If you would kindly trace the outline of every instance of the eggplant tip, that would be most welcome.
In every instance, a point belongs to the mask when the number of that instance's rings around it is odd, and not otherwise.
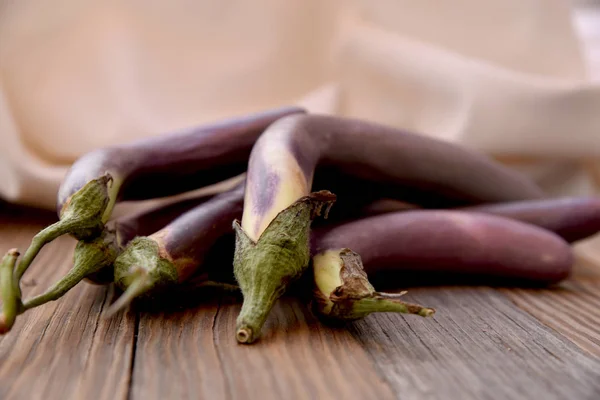
[[[111,305],[103,315],[103,319],[110,319],[118,313],[126,308],[133,300],[133,296],[128,296],[127,294],[123,294]]]
[[[102,319],[109,319],[111,318],[121,310],[124,306],[118,306],[117,303],[119,302],[120,298],[116,302],[111,305],[102,315]]]
[[[110,318],[120,311],[126,308],[133,300],[149,290],[152,286],[152,281],[147,274],[142,274],[135,277],[121,296],[109,307],[104,315],[104,318]]]
[[[420,316],[425,317],[429,317],[434,315],[435,314],[435,310],[431,308],[423,308],[419,313]]]
[[[0,335],[2,335],[10,331],[10,327],[6,325],[6,319],[4,314],[0,314]]]
[[[103,313],[103,319],[109,319],[119,312],[127,307],[132,301],[135,296],[128,295],[126,291],[111,305],[109,307],[105,313]]]

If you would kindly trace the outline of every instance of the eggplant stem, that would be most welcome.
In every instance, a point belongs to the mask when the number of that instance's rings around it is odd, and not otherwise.
[[[238,329],[236,333],[236,338],[239,343],[250,343],[253,337],[252,329],[249,327],[242,327]]]
[[[403,291],[399,293],[389,293],[377,292],[368,280],[360,255],[348,248],[326,250],[313,257],[313,263],[314,283],[312,309],[325,320],[336,323],[361,319],[369,314],[379,312],[392,312],[418,315],[425,317],[433,315],[435,310],[421,305],[408,303],[400,300],[408,291]]]
[[[276,293],[267,298],[262,298],[255,295],[250,295],[245,298],[236,323],[236,338],[239,343],[244,344],[249,344],[258,339],[261,330],[268,316],[268,311],[271,310],[280,294],[281,293]]]
[[[22,313],[30,309],[58,299],[85,278],[90,275],[113,263],[116,258],[118,251],[114,233],[108,229],[104,229],[99,237],[90,241],[79,241],[74,252],[74,265],[62,278],[43,293],[25,301],[21,308],[19,313]]]
[[[435,313],[434,309],[422,306],[423,305],[408,303],[401,300],[399,298],[407,292],[395,294],[375,292],[372,298],[365,298],[357,301],[354,308],[358,311],[373,312],[393,312],[418,315],[423,317],[427,317],[431,316]]]
[[[236,240],[233,264],[234,276],[240,287],[243,297],[242,307],[236,320],[236,337],[239,343],[252,343],[260,336],[262,328],[277,299],[284,294],[291,282],[299,279],[308,267],[310,259],[309,237],[312,220],[323,213],[323,207],[326,214],[336,198],[332,192],[321,191],[312,193],[297,200],[291,205],[278,213],[260,235],[256,242],[248,235],[236,219],[233,224],[236,235]]]
[[[79,268],[75,267],[70,270],[57,282],[45,292],[30,299],[24,301],[21,313],[46,303],[57,300],[84,279],[90,272],[88,266]]]
[[[138,276],[134,278],[123,293],[108,309],[104,315],[104,318],[110,318],[120,311],[124,309],[136,298],[148,291],[153,285],[152,280],[148,274],[143,274],[137,273]]]
[[[46,244],[65,234],[71,234],[79,240],[87,239],[99,236],[104,228],[104,215],[111,200],[108,191],[113,179],[111,175],[107,173],[99,178],[90,181],[74,194],[61,212],[60,220],[44,229],[34,236],[30,245],[25,252],[15,271],[16,290],[20,291],[19,283],[22,277],[37,255]]]
[[[0,290],[3,303],[3,309],[0,315],[0,334],[3,334],[9,331],[13,326],[17,316],[20,303],[20,293],[14,290],[15,286],[13,280],[13,275],[14,269],[17,259],[20,255],[17,249],[10,249],[4,257],[0,265]]]
[[[65,220],[61,220],[47,227],[35,235],[26,251],[18,264],[14,274],[16,282],[19,282],[21,278],[33,261],[42,248],[48,243],[63,235],[67,234],[73,231],[74,227],[77,226],[77,221],[67,219]]]

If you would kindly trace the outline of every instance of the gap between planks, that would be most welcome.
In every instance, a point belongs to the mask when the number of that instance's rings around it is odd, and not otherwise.
[[[277,302],[264,328],[264,335],[253,345],[240,345],[235,340],[235,321],[241,305],[241,298],[231,295],[210,293],[203,296],[195,296],[193,303],[183,306],[178,310],[142,313],[133,381],[132,399],[175,398],[181,399],[196,398],[224,399],[271,398],[309,399],[320,398],[372,398],[391,399],[396,398],[389,386],[377,373],[375,368],[365,351],[347,330],[329,328],[321,325],[298,300],[286,296]],[[177,299],[174,303],[182,305]]]
[[[253,346],[236,345],[234,337],[235,318],[240,306],[239,300],[225,295],[216,303],[198,298],[200,305],[161,315],[142,313],[137,324],[135,314],[127,313],[110,320],[98,320],[99,312],[109,298],[104,289],[89,285],[80,285],[61,300],[32,311],[18,321],[14,331],[0,340],[0,379],[10,384],[0,386],[0,398],[76,398],[93,393],[95,398],[161,398],[179,394],[178,398],[228,398],[271,397],[303,398],[344,396],[348,398],[396,398],[498,398],[541,390],[550,399],[560,395],[578,396],[597,395],[598,365],[555,331],[577,343],[577,338],[543,321],[534,311],[529,314],[513,306],[506,298],[520,293],[521,289],[497,290],[482,288],[437,288],[411,289],[408,296],[421,303],[438,307],[441,312],[432,321],[398,315],[378,315],[350,325],[348,329],[333,329],[322,326],[296,300],[286,299],[278,303],[265,327],[266,335]],[[36,277],[36,285],[26,288],[26,293],[38,293],[68,268],[74,242],[71,238],[61,238],[42,254],[27,275]],[[0,234],[0,243],[25,247],[34,233],[41,227],[39,223],[28,226],[3,220],[4,230]],[[586,283],[595,277],[595,269],[578,269],[575,279]],[[591,290],[575,289],[572,301],[578,301]],[[546,299],[550,294],[536,291],[535,295]]]

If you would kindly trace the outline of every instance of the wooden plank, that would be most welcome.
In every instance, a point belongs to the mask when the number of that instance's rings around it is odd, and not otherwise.
[[[218,309],[218,295],[211,298],[198,297],[196,305],[180,303],[183,310],[169,309],[169,305],[155,308],[164,312],[145,311],[141,313],[137,341],[132,382],[131,399],[221,399],[227,397],[227,385],[224,372],[220,365],[219,356],[213,343],[213,326]]]
[[[12,331],[0,338],[0,399],[79,399],[83,398],[106,399],[126,399],[128,390],[135,318],[130,315],[120,315],[110,320],[100,319],[100,313],[109,299],[106,288],[82,283],[61,299],[30,311],[19,317]],[[23,288],[26,296],[40,293],[52,282],[59,278],[70,267],[75,240],[69,237],[63,237],[44,248],[25,276],[28,286]],[[28,210],[10,208],[1,211],[0,247],[2,252],[16,246],[23,252],[31,238],[38,230],[51,221],[47,214],[41,214]]]
[[[273,310],[264,329],[264,336],[252,345],[239,345],[235,340],[235,320],[240,308],[240,299],[229,295],[222,297],[220,306],[214,301],[207,300],[189,309],[166,315],[141,316],[133,381],[132,400],[168,398],[189,399],[203,398],[212,399],[322,399],[333,398],[356,399],[388,399],[395,398],[386,383],[377,374],[367,354],[346,330],[337,330],[324,327],[296,299],[282,298]]]
[[[508,296],[515,304],[532,315],[540,321],[557,331],[586,351],[600,357],[600,247],[598,242],[595,238],[594,243],[588,242],[576,247],[579,256],[572,277],[555,288],[538,290],[532,289],[502,290],[504,294]]]
[[[403,399],[505,399],[509,398],[582,399],[600,398],[600,360],[583,352],[572,343],[515,306],[503,295],[491,288],[432,288],[411,289],[406,299],[437,308],[437,314],[431,319],[391,314],[372,315],[350,327],[354,335],[369,352],[379,371]]]
[[[596,356],[600,356],[600,296],[598,292],[600,288],[597,284],[586,283],[573,281],[568,281],[558,288],[551,290],[540,290],[520,289],[503,291],[515,304],[548,326],[559,332],[581,348]]]
[[[289,298],[280,301],[269,318],[263,338],[253,346],[238,345],[234,338],[234,325],[241,301],[230,296],[199,296],[185,302],[175,299],[160,311],[144,311],[141,315],[137,340],[134,344],[135,318],[129,314],[105,321],[98,318],[109,297],[105,289],[82,284],[63,299],[22,316],[14,330],[0,341],[0,399],[103,398],[244,398],[438,398],[451,399],[528,397],[538,393],[546,398],[595,398],[600,392],[600,366],[598,360],[581,351],[554,331],[519,309],[497,290],[482,288],[436,288],[412,289],[406,299],[437,307],[438,312],[432,320],[392,314],[371,316],[344,329],[332,329],[319,324],[301,304]],[[38,293],[68,268],[74,240],[63,238],[45,250],[26,276],[28,281],[35,277],[36,285],[26,288],[26,293]],[[41,224],[23,225],[22,218],[1,217],[0,243],[3,251],[16,245],[23,248]],[[595,288],[596,270],[590,266],[578,269],[577,296],[589,296]],[[504,291],[520,297],[520,290]],[[131,369],[134,373],[128,394]],[[591,349],[600,347],[590,340]],[[592,303],[589,313],[596,313]]]

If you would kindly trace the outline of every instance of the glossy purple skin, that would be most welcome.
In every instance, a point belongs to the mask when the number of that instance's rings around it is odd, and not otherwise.
[[[361,255],[366,273],[390,272],[449,273],[459,275],[480,275],[508,279],[520,279],[549,284],[561,281],[569,275],[574,260],[571,248],[564,240],[549,231],[517,221],[487,214],[442,210],[416,210],[388,214],[361,219],[353,222],[320,228],[313,231],[312,244],[313,254],[332,249],[349,248]]]
[[[399,211],[407,208],[407,206],[430,209],[451,208],[472,204],[472,201],[458,198],[446,194],[424,190],[400,183],[396,184],[382,183],[357,178],[331,168],[318,166],[315,172],[315,176],[312,187],[312,191],[329,190],[335,194],[337,198],[336,203],[331,209],[327,220],[316,219],[313,224],[320,225],[332,221],[364,217],[366,213],[377,214],[384,212]],[[386,205],[381,207],[382,200],[386,200]]]
[[[448,198],[463,204],[473,204],[485,202],[500,202],[543,198],[544,194],[540,188],[524,176],[486,156],[464,147],[422,135],[410,133],[394,128],[355,119],[333,116],[309,114],[285,117],[276,122],[259,138],[251,155],[248,167],[248,189],[257,215],[263,215],[273,201],[279,185],[267,161],[260,157],[264,146],[274,140],[282,141],[282,148],[288,149],[297,161],[304,175],[308,181],[317,166],[330,167],[344,174],[389,188],[399,186],[406,193],[410,193],[405,189],[417,190],[422,194]]]
[[[234,219],[241,218],[243,202],[244,181],[228,191],[214,195],[201,196],[183,200],[142,212],[120,218],[114,221],[118,247],[123,248],[137,236],[155,236],[174,260],[187,258],[192,262],[195,269],[201,267],[204,259],[217,241],[226,236],[233,233],[232,224]],[[91,275],[87,279],[97,283],[108,283],[113,281],[113,267],[109,266]],[[189,274],[196,271],[185,271]],[[219,254],[219,258],[225,255]]]
[[[588,197],[568,197],[562,198],[492,204],[486,204],[461,208],[465,211],[482,212],[509,218],[535,225],[555,233],[570,243],[590,237],[600,232],[600,198]]]
[[[196,267],[201,265],[206,254],[219,238],[233,231],[232,225],[234,220],[241,218],[244,198],[244,183],[242,182],[232,189],[222,193],[182,214],[167,225],[159,232],[153,236],[160,240],[168,254],[174,259],[190,259]]]
[[[490,203],[457,208],[452,208],[455,210],[469,212],[478,212],[500,216],[531,224],[553,232],[568,242],[571,243],[588,238],[600,232],[600,198],[594,197],[564,197],[557,198],[499,203]],[[338,212],[339,218],[347,221],[368,216],[379,215],[392,212],[405,211],[421,207],[419,203],[407,204],[386,198],[375,200],[369,203],[369,199],[365,199],[359,204],[344,204]],[[356,205],[353,209],[349,209],[352,205]]]
[[[140,200],[168,196],[222,181],[240,174],[246,170],[248,159],[253,146],[258,138],[267,127],[278,119],[292,114],[305,113],[304,109],[297,107],[282,107],[244,116],[228,119],[178,132],[161,135],[118,146],[99,149],[86,154],[77,160],[71,167],[64,179],[59,190],[57,202],[57,211],[59,215],[64,204],[71,195],[80,189],[89,181],[104,175],[107,170],[112,171],[124,180],[117,200]]]
[[[209,201],[215,197],[215,193],[186,199],[169,204],[160,206],[134,214],[127,215],[117,219],[112,223],[117,234],[119,246],[123,247],[130,241],[137,236],[148,236],[160,230],[185,213]]]
[[[151,209],[121,217],[111,222],[116,236],[116,244],[117,248],[122,249],[132,240],[137,236],[148,236],[158,231],[186,212],[207,202],[215,196],[212,194],[195,197],[156,207]],[[113,282],[114,277],[113,266],[111,265],[85,277],[88,281],[99,284],[107,284]]]

